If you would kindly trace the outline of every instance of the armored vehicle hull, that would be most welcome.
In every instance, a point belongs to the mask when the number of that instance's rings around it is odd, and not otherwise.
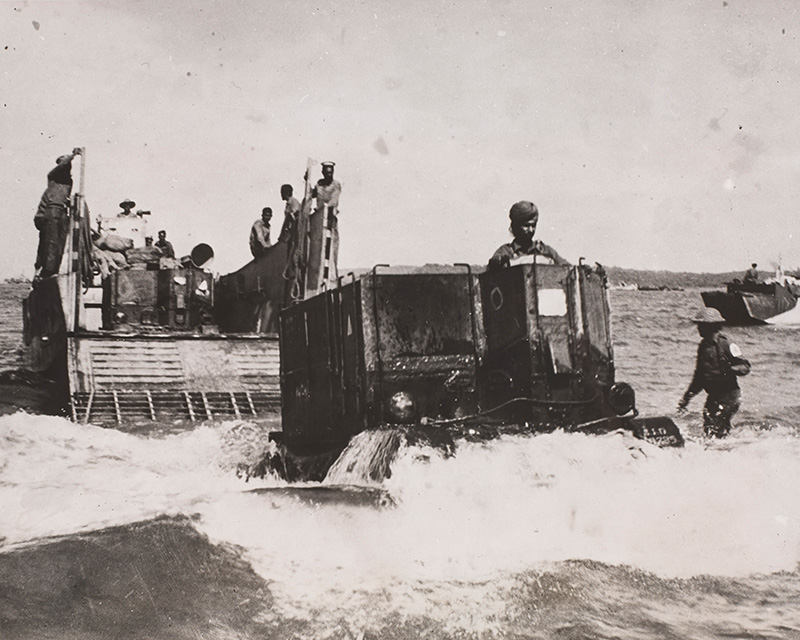
[[[615,380],[607,291],[603,276],[585,267],[527,264],[490,272],[465,265],[395,269],[380,267],[280,312],[282,431],[273,437],[284,446],[284,455],[306,456],[343,449],[354,435],[364,430],[389,428],[435,430],[458,434],[470,425],[500,433],[505,430],[543,432],[561,429],[601,433],[621,429],[661,445],[680,446],[684,441],[670,418],[637,418],[634,389]]]

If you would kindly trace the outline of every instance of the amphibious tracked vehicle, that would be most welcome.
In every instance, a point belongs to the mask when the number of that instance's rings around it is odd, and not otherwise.
[[[337,287],[282,310],[280,318],[282,432],[273,435],[284,448],[283,456],[309,457],[343,449],[354,435],[367,429],[402,428],[455,431],[544,432],[559,428],[599,434],[619,429],[662,446],[680,446],[684,442],[676,425],[667,417],[638,418],[633,387],[616,381],[605,273],[585,265],[563,266],[531,263],[495,270],[463,265],[400,269],[378,266],[363,275],[346,278]]]

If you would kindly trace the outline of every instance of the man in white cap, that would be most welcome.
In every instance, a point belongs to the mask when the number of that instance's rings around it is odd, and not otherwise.
[[[321,163],[321,171],[323,177],[318,180],[316,186],[313,188],[312,195],[316,199],[317,209],[326,205],[338,212],[339,199],[342,187],[340,183],[334,179],[335,162],[326,161]]]
[[[704,308],[693,321],[696,325],[702,339],[698,347],[696,364],[692,381],[678,404],[678,412],[686,410],[691,398],[702,390],[706,390],[707,398],[703,412],[705,436],[720,438],[730,433],[732,416],[739,410],[741,394],[737,377],[749,374],[751,366],[748,360],[741,357],[742,353],[738,346],[720,332],[724,319],[716,308]]]
[[[59,156],[56,160],[56,166],[49,171],[47,187],[42,196],[34,218],[34,223],[39,233],[39,241],[35,266],[35,278],[39,279],[57,274],[60,268],[69,226],[68,208],[73,182],[71,172],[71,163],[74,157],[81,154],[80,148],[74,148],[71,154]]]
[[[539,213],[535,204],[529,201],[519,201],[512,206],[509,212],[510,228],[514,238],[513,242],[502,245],[494,254],[489,262],[489,268],[497,268],[509,266],[515,261],[525,256],[542,256],[551,260],[554,264],[563,265],[569,265],[568,261],[561,257],[553,248],[538,240],[534,241],[534,237],[538,221]]]

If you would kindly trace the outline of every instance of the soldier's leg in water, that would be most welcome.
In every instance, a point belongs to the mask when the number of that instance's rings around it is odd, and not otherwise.
[[[703,409],[703,419],[704,435],[707,437],[717,437],[717,427],[716,418],[719,408],[718,404],[713,396],[709,394]]]
[[[704,432],[706,436],[720,438],[727,436],[731,429],[731,420],[733,416],[738,410],[740,406],[740,391],[736,389],[720,394],[709,394],[704,409]]]
[[[731,421],[733,416],[737,413],[740,407],[741,403],[740,399],[741,393],[739,389],[734,389],[724,394],[719,400],[720,406],[719,421],[722,426],[723,431],[719,437],[723,437],[729,434],[732,427]]]

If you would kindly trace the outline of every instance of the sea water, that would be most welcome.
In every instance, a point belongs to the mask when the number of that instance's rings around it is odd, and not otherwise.
[[[376,483],[357,463],[340,465],[325,482],[290,485],[274,477],[248,479],[243,471],[269,449],[268,432],[279,427],[279,420],[212,422],[181,431],[166,423],[145,434],[72,423],[62,418],[15,413],[0,420],[0,638],[795,638],[800,637],[800,419],[800,327],[792,324],[725,330],[753,364],[752,374],[742,380],[743,405],[730,438],[711,442],[701,437],[702,397],[693,400],[688,414],[676,418],[675,408],[691,376],[698,337],[690,320],[700,302],[699,292],[611,292],[618,379],[632,383],[643,415],[673,415],[688,440],[683,449],[661,449],[621,433],[598,437],[560,432],[536,436],[509,436],[483,443],[459,442],[454,456],[424,446],[399,447],[388,478]],[[387,446],[380,434],[361,434],[350,453],[356,463]],[[7,327],[0,334],[4,367],[19,366],[19,335]]]

